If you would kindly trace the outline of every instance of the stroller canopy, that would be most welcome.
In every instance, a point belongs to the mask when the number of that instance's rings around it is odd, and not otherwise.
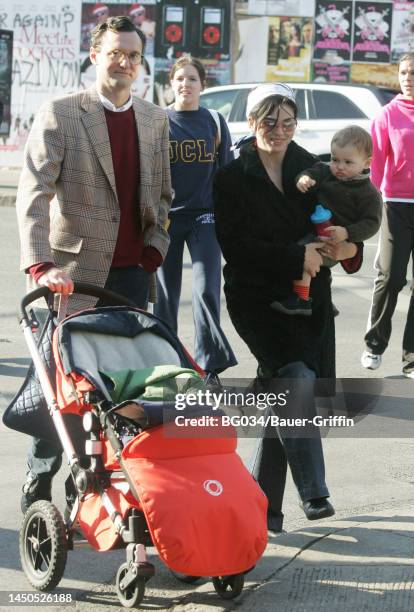
[[[66,379],[73,373],[85,378],[109,400],[111,399],[107,388],[101,376],[102,372],[121,370],[126,368],[138,370],[159,365],[167,365],[191,368],[202,374],[204,373],[197,365],[177,338],[163,322],[152,314],[122,306],[118,307],[108,307],[85,311],[71,316],[62,322],[56,331],[54,341],[54,349],[58,374],[57,378],[59,399],[66,395],[64,390],[59,388],[59,371]],[[69,405],[63,397],[63,404]]]

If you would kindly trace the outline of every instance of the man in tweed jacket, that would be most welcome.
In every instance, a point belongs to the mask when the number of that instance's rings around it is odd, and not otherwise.
[[[29,290],[37,283],[63,293],[70,293],[73,287],[72,281],[90,282],[103,287],[107,282],[116,246],[125,249],[125,245],[117,244],[122,212],[117,190],[130,181],[121,176],[121,185],[117,184],[108,117],[118,119],[115,113],[131,104],[135,121],[139,153],[138,183],[134,186],[138,228],[143,240],[141,260],[131,257],[124,267],[122,257],[116,268],[129,267],[136,263],[140,273],[143,267],[152,273],[162,262],[168,249],[169,237],[165,229],[171,200],[170,170],[168,154],[168,124],[165,112],[155,105],[131,96],[130,88],[139,71],[139,64],[133,64],[138,53],[141,63],[142,41],[135,26],[125,17],[110,19],[92,32],[91,60],[97,66],[97,82],[91,89],[45,103],[38,111],[26,146],[24,167],[21,175],[16,203],[21,243],[21,269],[32,272],[29,282]],[[74,295],[69,302],[69,312],[93,305],[96,299]],[[150,279],[141,274],[138,281],[149,283]],[[122,128],[116,132],[123,140],[128,135],[119,133]],[[132,112],[129,107],[118,116]],[[50,264],[46,270],[38,264]],[[120,165],[127,163],[126,154]],[[112,58],[114,50],[120,57]],[[132,28],[118,31],[113,28]]]
[[[90,58],[97,68],[96,84],[90,89],[46,103],[38,111],[28,139],[16,204],[21,244],[21,268],[28,273],[29,289],[41,284],[58,293],[72,294],[74,281],[87,282],[121,293],[142,308],[147,306],[153,274],[165,257],[170,242],[166,227],[171,198],[168,121],[165,112],[154,105],[131,96],[131,85],[137,76],[142,59],[145,37],[126,16],[110,18],[92,31]],[[29,472],[23,490],[22,507],[23,511],[36,499],[51,499],[51,480],[62,464],[60,443],[33,438],[33,445],[28,457]],[[69,312],[93,306],[97,298],[75,295],[69,298]]]

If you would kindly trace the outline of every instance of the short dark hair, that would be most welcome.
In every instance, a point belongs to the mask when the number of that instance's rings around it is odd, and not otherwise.
[[[142,54],[144,53],[146,41],[145,35],[132,21],[128,16],[123,15],[119,16],[111,17],[104,22],[95,26],[91,32],[91,47],[94,49],[99,49],[103,35],[108,31],[117,32],[136,32],[141,40],[142,46]]]
[[[192,57],[190,54],[187,54],[182,56],[176,61],[172,67],[169,75],[170,81],[172,81],[176,72],[185,66],[190,65],[196,69],[200,79],[201,84],[205,86],[206,78],[206,72],[204,66],[200,60]]]
[[[366,130],[359,126],[355,125],[350,125],[336,132],[333,137],[331,142],[331,146],[337,145],[340,148],[350,145],[354,147],[362,154],[364,154],[368,157],[372,157],[373,147],[372,140],[370,135]]]

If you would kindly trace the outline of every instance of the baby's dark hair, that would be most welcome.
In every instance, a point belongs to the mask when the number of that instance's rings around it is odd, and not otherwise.
[[[372,157],[373,148],[371,136],[368,132],[359,126],[355,125],[350,125],[336,132],[333,137],[331,143],[331,147],[335,146],[335,145],[341,148],[349,145],[353,146],[361,153],[367,156],[367,158]]]

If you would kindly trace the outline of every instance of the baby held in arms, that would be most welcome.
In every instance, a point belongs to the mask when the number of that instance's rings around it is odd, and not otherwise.
[[[351,125],[337,132],[331,141],[331,163],[318,162],[313,167],[302,172],[297,177],[296,187],[301,193],[314,192],[319,203],[311,217],[317,235],[307,235],[299,244],[309,244],[322,238],[325,242],[325,253],[328,247],[348,240],[355,243],[362,242],[376,234],[381,224],[382,202],[381,195],[371,182],[369,169],[372,155],[372,142],[371,137],[362,127]],[[287,315],[311,316],[312,312],[312,299],[310,295],[311,275],[304,271],[302,278],[294,281],[292,294],[281,300],[272,302],[272,308]],[[333,260],[323,257],[323,265],[331,267],[337,263]]]

